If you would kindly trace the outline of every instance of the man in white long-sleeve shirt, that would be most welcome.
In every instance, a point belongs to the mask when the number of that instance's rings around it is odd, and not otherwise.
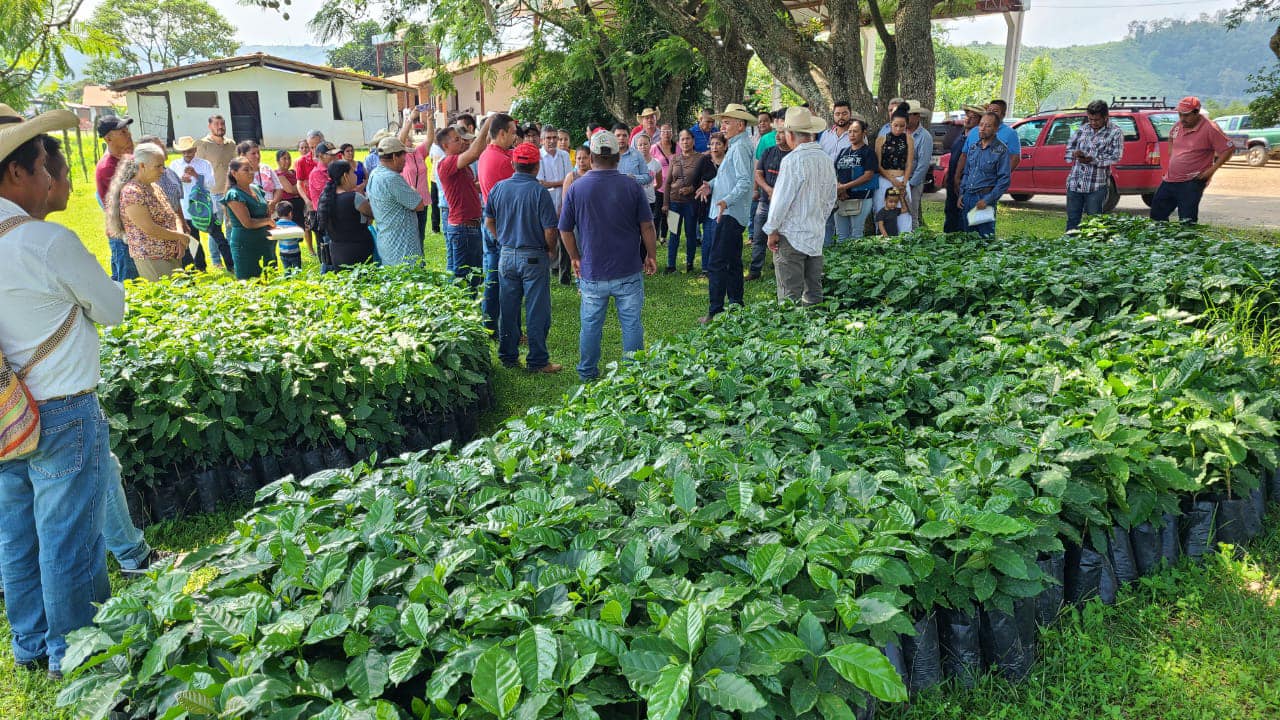
[[[7,271],[0,274],[0,297],[6,298],[0,316],[0,350],[15,372],[29,371],[24,380],[41,413],[40,439],[34,453],[0,463],[0,554],[15,663],[28,669],[47,665],[50,675],[58,679],[66,646],[65,634],[92,622],[95,606],[109,597],[103,530],[105,489],[119,484],[119,465],[110,451],[109,428],[95,392],[100,373],[98,324],[114,325],[124,318],[124,289],[110,279],[74,233],[63,226],[35,219],[44,216],[53,180],[46,166],[48,132],[75,127],[76,117],[59,109],[27,121],[0,117],[0,236],[0,259]],[[52,347],[41,361],[32,362],[40,346]]]
[[[822,119],[813,117],[807,108],[796,107],[788,110],[781,133],[785,133],[787,144],[794,148],[782,161],[763,230],[768,236],[768,246],[775,254],[775,271],[778,299],[798,301],[808,306],[822,301],[823,246],[827,219],[836,204],[836,178],[833,163],[814,138],[827,127]]]

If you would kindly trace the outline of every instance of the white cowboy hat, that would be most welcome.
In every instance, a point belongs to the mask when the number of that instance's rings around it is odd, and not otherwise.
[[[746,109],[743,105],[735,103],[729,103],[721,113],[712,116],[718,119],[730,118],[743,120],[749,124],[756,124],[757,120],[757,116]]]
[[[384,129],[376,132],[368,141],[368,145],[371,147],[376,147],[381,140],[386,137],[394,137],[394,134]]]
[[[781,126],[786,131],[817,135],[827,129],[827,123],[821,118],[813,116],[808,108],[797,106],[788,108]]]
[[[660,120],[661,116],[660,108],[655,108],[645,107],[636,117],[638,121],[649,116],[655,116],[655,120]]]
[[[920,114],[922,115],[930,113],[928,109],[923,107],[919,101],[914,99],[908,99],[906,102],[908,106],[908,114]]]
[[[196,144],[194,138],[190,136],[182,136],[173,141],[173,150],[177,152],[184,153],[195,148]]]
[[[65,109],[52,110],[27,120],[9,106],[0,103],[0,158],[7,157],[23,144],[35,137],[58,130],[74,129],[79,123],[75,114]]]

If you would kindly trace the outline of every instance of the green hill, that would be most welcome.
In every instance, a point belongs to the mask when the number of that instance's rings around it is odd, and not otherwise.
[[[1248,99],[1249,75],[1271,65],[1275,60],[1267,47],[1275,26],[1258,19],[1244,23],[1235,30],[1227,30],[1221,13],[1215,16],[1204,15],[1193,21],[1166,19],[1131,24],[1124,40],[1093,45],[1081,45],[1057,48],[1027,46],[1022,51],[1023,63],[1045,53],[1050,57],[1055,71],[1080,71],[1089,81],[1089,96],[1105,98],[1123,95],[1146,95],[1165,96],[1171,99],[1192,95],[1222,103]],[[966,47],[1000,62],[1003,58],[1003,45],[974,43]],[[1076,98],[1061,98],[1067,103]]]

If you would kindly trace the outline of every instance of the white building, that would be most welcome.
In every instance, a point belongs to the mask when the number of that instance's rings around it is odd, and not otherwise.
[[[134,135],[153,134],[171,141],[180,136],[204,137],[209,116],[219,113],[227,121],[229,137],[237,141],[256,140],[266,148],[293,148],[309,129],[320,129],[332,142],[362,145],[378,131],[399,123],[397,93],[412,94],[417,88],[387,79],[294,61],[260,53],[201,62],[121,79],[109,86],[112,90],[125,93],[129,116],[135,118]]]

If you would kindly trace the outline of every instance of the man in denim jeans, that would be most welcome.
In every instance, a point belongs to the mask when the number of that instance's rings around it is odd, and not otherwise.
[[[108,115],[101,118],[97,125],[97,133],[106,145],[106,152],[96,165],[95,174],[96,196],[100,206],[105,208],[107,193],[120,161],[123,157],[133,152],[134,143],[129,127],[134,122],[132,118]],[[138,277],[138,272],[123,238],[109,238],[111,279],[120,282]]]
[[[651,211],[643,190],[633,179],[617,171],[620,148],[617,138],[610,132],[597,132],[590,140],[592,171],[576,180],[565,193],[559,227],[566,251],[580,280],[580,360],[577,368],[580,379],[585,382],[598,378],[603,325],[610,298],[614,299],[621,329],[624,359],[643,348],[643,328],[641,318],[644,296],[642,274],[656,274],[656,233]]]
[[[0,295],[24,312],[0,312],[0,347],[12,368],[29,370],[24,380],[41,413],[41,436],[35,453],[0,464],[0,554],[14,657],[19,666],[32,669],[47,665],[51,677],[60,679],[67,633],[91,623],[97,604],[110,597],[102,526],[111,488],[119,486],[119,465],[111,453],[108,423],[94,392],[100,376],[99,339],[95,323],[116,324],[124,317],[124,290],[111,281],[74,233],[61,226],[34,219],[45,214],[54,182],[47,167],[46,132],[76,126],[75,115],[59,109],[25,122],[0,124],[0,222],[11,226],[0,238],[0,255],[9,271],[0,275]],[[34,352],[59,331],[69,317],[73,319],[64,338],[39,361]]]
[[[448,253],[453,259],[453,270],[455,277],[466,280],[472,288],[479,288],[485,279],[482,274],[483,254],[481,227],[482,210],[480,194],[476,186],[476,177],[469,166],[477,160],[489,142],[489,125],[492,119],[486,119],[484,125],[468,145],[458,128],[448,127],[438,129],[435,140],[446,155],[437,165],[437,174],[448,208],[445,238]]]
[[[528,346],[526,366],[530,372],[552,374],[562,371],[563,365],[550,362],[547,346],[547,336],[551,325],[550,262],[558,246],[557,217],[551,195],[537,178],[542,157],[539,148],[530,142],[515,146],[512,155],[515,174],[494,186],[485,205],[486,227],[501,247],[498,268],[500,285],[499,358],[505,367],[519,367],[520,313],[522,302],[525,308]]]

